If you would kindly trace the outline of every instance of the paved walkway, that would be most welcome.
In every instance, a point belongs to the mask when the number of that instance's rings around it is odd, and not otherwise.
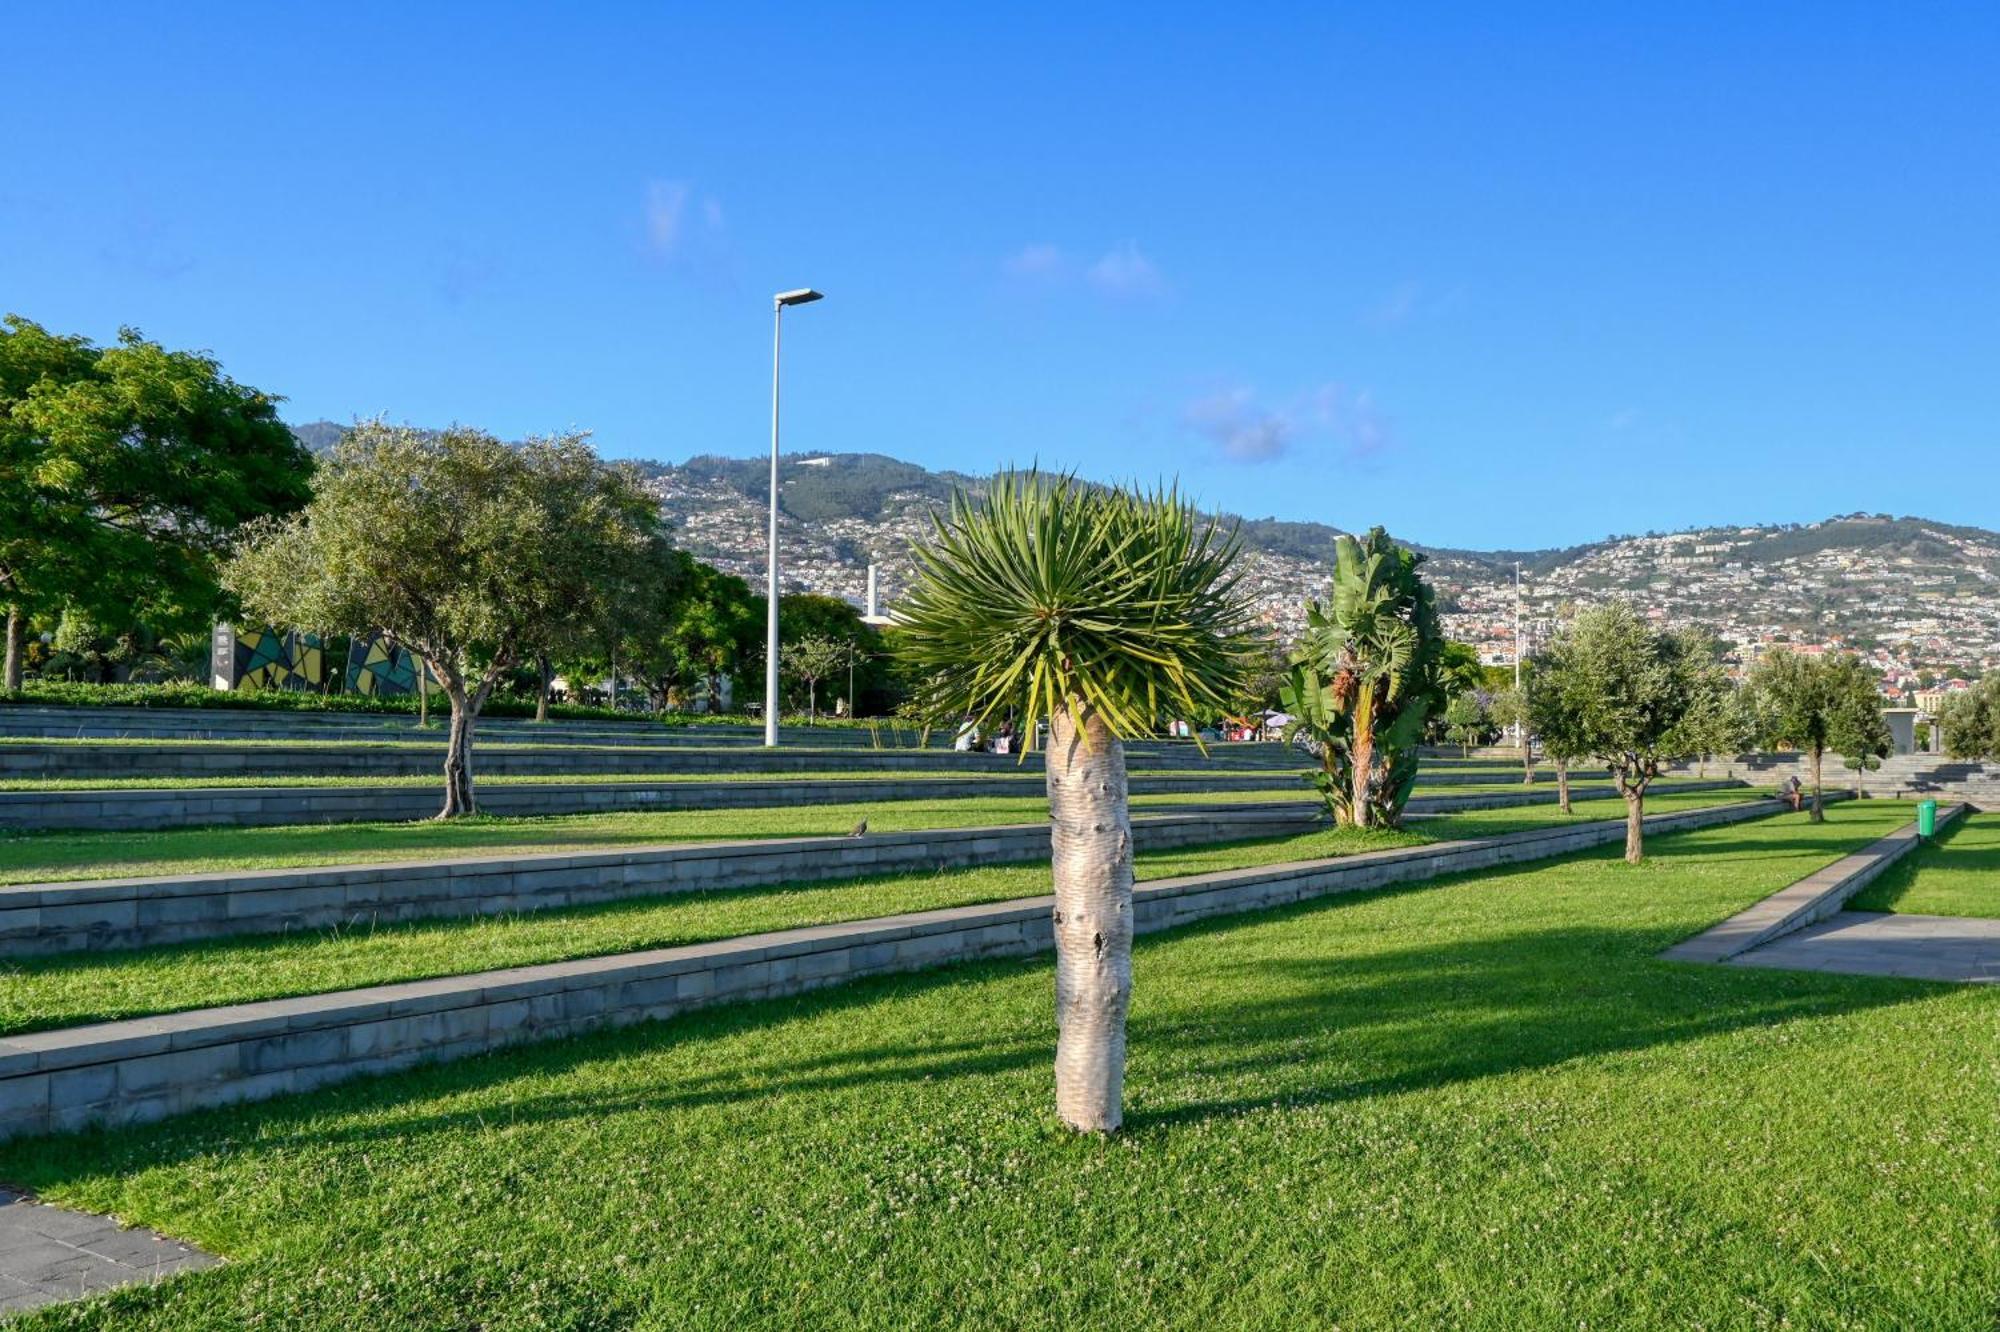
[[[128,1284],[154,1281],[180,1271],[212,1266],[221,1261],[210,1254],[144,1229],[125,1228],[110,1218],[41,1204],[20,1194],[0,1189],[0,1319],[19,1311],[94,1294]]]
[[[2000,920],[1844,911],[1731,959],[1733,965],[1854,974],[1880,975],[1964,983],[2000,983]]]

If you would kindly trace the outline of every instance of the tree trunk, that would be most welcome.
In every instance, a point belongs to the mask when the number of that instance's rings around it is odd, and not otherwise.
[[[719,670],[711,670],[707,676],[707,682],[708,712],[712,715],[718,715],[721,710],[721,675]]]
[[[1357,695],[1353,724],[1352,814],[1354,826],[1364,828],[1372,826],[1372,814],[1369,797],[1374,767],[1374,685],[1363,682]]]
[[[8,693],[17,692],[22,689],[25,651],[25,616],[20,606],[10,604],[7,609],[5,653],[4,664],[4,688]]]
[[[552,665],[547,654],[538,654],[536,658],[538,678],[537,706],[534,720],[540,724],[549,721],[549,701],[552,682]]]
[[[1638,865],[1643,860],[1644,816],[1644,786],[1628,786],[1621,780],[1620,787],[1627,805],[1627,824],[1625,858],[1628,864]]]
[[[1810,750],[1810,759],[1813,794],[1810,821],[1814,823],[1823,822],[1822,778],[1822,766],[1823,750],[1817,746]]]
[[[417,668],[417,684],[419,703],[419,728],[428,726],[428,697],[429,669],[427,661],[419,656],[416,660]]]
[[[471,759],[471,754],[476,715],[462,683],[447,686],[451,709],[445,764],[445,801],[437,819],[449,819],[477,813]]]
[[[1532,741],[1523,728],[1521,735],[1521,755],[1524,768],[1524,785],[1532,786],[1535,781]]]
[[[1558,789],[1558,803],[1560,811],[1566,814],[1572,814],[1568,767],[1566,760],[1557,759],[1554,764]]]
[[[816,725],[816,680],[808,679],[809,691],[809,725]]]
[[[1083,1132],[1114,1132],[1122,1123],[1122,1092],[1131,973],[1133,865],[1125,762],[1122,746],[1095,712],[1075,702],[1051,716],[1046,771],[1051,820],[1058,1039],[1055,1069],[1058,1114],[1070,1127]]]

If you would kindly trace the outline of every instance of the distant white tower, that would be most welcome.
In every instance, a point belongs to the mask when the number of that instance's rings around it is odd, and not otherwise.
[[[871,562],[867,570],[866,612],[863,617],[863,622],[879,628],[891,624],[891,619],[880,614],[878,596],[878,566]]]

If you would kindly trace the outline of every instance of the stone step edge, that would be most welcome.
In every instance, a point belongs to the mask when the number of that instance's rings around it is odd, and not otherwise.
[[[201,896],[228,885],[255,892],[320,886],[330,878],[357,885],[392,879],[447,877],[500,867],[551,870],[629,867],[678,856],[719,859],[833,849],[881,849],[941,840],[954,842],[1014,834],[1046,823],[1022,823],[871,833],[859,838],[840,835],[645,844],[601,851],[576,850],[214,871],[210,873],[35,882],[0,886],[0,912],[31,907],[122,901],[151,896]],[[1172,826],[1231,816],[1274,828],[1316,822],[1325,817],[1321,805],[1303,798],[1290,801],[1258,801],[1177,807],[1148,807],[1133,814],[1134,825]],[[1488,792],[1414,798],[1408,811],[1414,815],[1556,802],[1552,787],[1547,792]],[[1667,791],[1690,792],[1748,789],[1744,782],[1716,780],[1671,785]],[[1591,800],[1616,795],[1614,787],[1573,786],[1572,799]]]
[[[1041,896],[784,930],[627,954],[617,954],[69,1027],[0,1038],[0,1090],[14,1078],[278,1035],[288,1035],[529,998],[545,993],[597,987],[612,979],[639,981],[827,952],[863,949],[974,927],[1002,931],[1033,921],[1047,922],[1054,898]],[[1455,871],[1453,863],[1497,852],[1500,859],[1466,869],[1526,861],[1605,844],[1623,837],[1626,821],[1614,818],[1511,834],[1157,880],[1135,888],[1135,916],[1150,906],[1251,886],[1295,882],[1297,889],[1285,902],[1342,890],[1333,880],[1356,877],[1353,889],[1416,881]],[[1692,830],[1788,812],[1780,802],[1752,800],[1647,817],[1651,833]],[[1176,910],[1168,921],[1136,924],[1141,933],[1208,913]],[[849,976],[900,969],[884,958]],[[0,1092],[0,1120],[8,1102]]]
[[[200,896],[231,888],[250,893],[320,886],[332,879],[358,885],[394,879],[454,877],[498,869],[541,871],[632,867],[676,858],[724,860],[803,852],[879,850],[942,842],[973,842],[1049,827],[1045,822],[867,833],[859,838],[841,834],[645,844],[600,851],[578,850],[217,871],[199,874],[54,881],[0,886],[0,911],[34,906],[78,904],[162,896]],[[1239,809],[1228,806],[1142,812],[1132,819],[1135,826],[1174,827],[1219,820],[1225,812],[1258,827],[1284,827],[1321,821],[1325,816],[1320,806],[1297,800],[1286,805],[1249,801]],[[1223,834],[1215,840],[1237,840]]]
[[[1881,874],[1923,845],[1913,822],[1790,884],[1724,921],[1659,953],[1662,960],[1721,963],[1831,916]],[[1939,808],[1937,827],[1942,829],[1970,808],[1962,803]]]

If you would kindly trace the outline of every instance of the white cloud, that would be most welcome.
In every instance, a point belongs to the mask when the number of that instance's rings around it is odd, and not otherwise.
[[[1352,392],[1328,382],[1277,405],[1263,405],[1255,389],[1246,385],[1232,386],[1197,398],[1182,411],[1185,427],[1213,443],[1224,460],[1249,464],[1273,461],[1290,453],[1295,446],[1316,440],[1334,445],[1351,461],[1367,460],[1394,446],[1393,426],[1377,407],[1371,391]]]
[[[1156,265],[1141,252],[1135,242],[1126,241],[1114,246],[1095,260],[1087,262],[1057,244],[1044,242],[1028,244],[1005,257],[1000,267],[1008,279],[1027,288],[1051,291],[1084,287],[1108,299],[1124,301],[1164,296],[1169,288]]]
[[[1029,278],[1053,278],[1062,276],[1070,266],[1067,257],[1057,245],[1044,243],[1028,244],[1006,259],[1002,267],[1011,275]]]
[[[1270,461],[1284,455],[1294,435],[1294,424],[1282,413],[1261,408],[1254,400],[1254,390],[1238,386],[1197,399],[1186,407],[1183,419],[1190,429],[1213,442],[1228,461],[1250,463]]]
[[[718,241],[724,230],[724,218],[721,204],[713,196],[699,195],[689,182],[676,180],[654,180],[648,183],[643,208],[645,247],[655,258],[668,259],[682,256],[696,243],[711,244]],[[699,224],[691,216],[691,211],[699,214]]]
[[[1090,266],[1085,275],[1088,282],[1101,293],[1120,299],[1148,298],[1165,294],[1166,284],[1156,265],[1140,252],[1135,242],[1128,240],[1115,246]]]

